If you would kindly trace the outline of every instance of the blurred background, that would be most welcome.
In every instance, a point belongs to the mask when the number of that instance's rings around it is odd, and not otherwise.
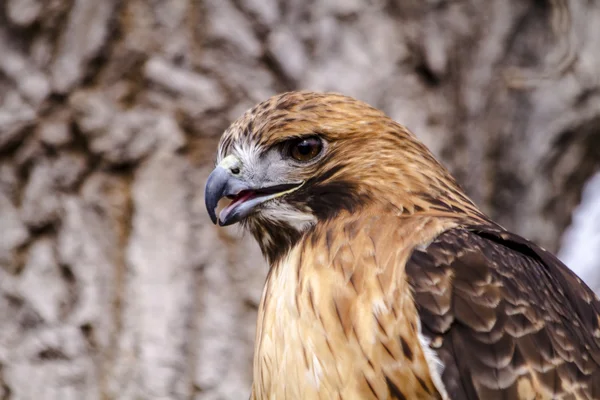
[[[336,91],[370,102],[413,130],[449,168],[480,207],[502,225],[554,251],[594,289],[600,291],[600,173],[600,62],[600,2],[577,0],[0,0],[0,399],[246,399],[249,393],[256,310],[267,269],[254,241],[237,228],[217,229],[211,225],[203,206],[203,184],[214,163],[216,145],[221,132],[246,109],[276,93],[296,89]]]

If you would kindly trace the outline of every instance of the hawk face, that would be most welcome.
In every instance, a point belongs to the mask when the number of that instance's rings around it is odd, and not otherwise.
[[[254,141],[234,142],[230,149],[224,151],[225,156],[219,158],[217,166],[209,177],[206,188],[206,205],[213,222],[223,226],[239,222],[248,223],[250,227],[259,225],[287,226],[301,232],[316,222],[316,216],[310,201],[311,197],[309,187],[315,186],[310,181],[316,174],[319,164],[327,154],[329,143],[319,135],[310,133],[303,135],[291,136],[266,147],[257,145]],[[214,211],[218,200],[227,196],[232,202],[221,211],[218,217]]]
[[[320,220],[329,219],[343,209],[353,209],[368,196],[355,190],[355,183],[347,177],[352,174],[342,163],[334,162],[338,142],[334,143],[328,137],[313,130],[292,132],[269,144],[261,144],[250,138],[233,140],[228,148],[221,147],[215,170],[211,173],[206,185],[205,196],[206,207],[213,222],[223,226],[240,222],[254,235],[267,259],[272,262],[287,251],[300,237]],[[215,209],[219,200],[225,196],[232,201],[216,216]],[[226,137],[222,142],[228,142]]]
[[[344,211],[354,212],[375,202],[403,213],[422,209],[418,195],[436,197],[438,192],[446,190],[447,183],[453,186],[453,181],[437,163],[424,146],[414,139],[413,135],[380,111],[352,98],[340,95],[309,92],[292,92],[275,96],[251,109],[226,130],[220,141],[216,168],[210,175],[206,185],[205,196],[206,207],[213,222],[223,226],[240,222],[253,233],[267,259],[272,262],[289,250],[305,232],[319,222],[333,218]],[[218,217],[215,212],[218,201],[224,197],[231,199],[231,203],[221,211]],[[424,176],[425,171],[442,171],[437,175]]]
[[[253,233],[266,257],[272,261],[287,250],[307,231],[319,221],[331,218],[344,210],[352,211],[369,200],[373,194],[365,177],[377,167],[376,153],[382,150],[368,135],[367,123],[381,121],[383,113],[346,96],[303,92],[296,92],[276,96],[248,111],[225,131],[220,141],[216,169],[210,174],[205,191],[206,207],[213,222],[223,226],[240,222]],[[225,196],[232,201],[217,215],[215,211],[217,204]]]

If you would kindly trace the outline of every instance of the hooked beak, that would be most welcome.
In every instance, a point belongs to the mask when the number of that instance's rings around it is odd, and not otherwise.
[[[295,190],[301,186],[303,182],[290,184],[282,184],[266,187],[257,188],[253,187],[242,179],[232,173],[230,168],[223,166],[224,162],[231,156],[229,156],[218,166],[210,174],[205,187],[205,204],[209,215],[213,223],[222,226],[230,225],[240,221],[249,215],[261,204],[269,200],[282,196]],[[218,203],[224,197],[228,197],[233,201],[221,211],[217,219],[216,210]]]

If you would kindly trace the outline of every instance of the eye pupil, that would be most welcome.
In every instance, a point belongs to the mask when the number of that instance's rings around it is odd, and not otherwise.
[[[295,160],[304,162],[309,161],[319,155],[322,149],[322,143],[320,139],[316,137],[311,137],[309,138],[300,139],[291,145],[290,150],[290,156]]]
[[[306,141],[302,141],[302,142],[298,144],[298,152],[303,155],[307,155],[310,154],[311,150],[311,145]]]

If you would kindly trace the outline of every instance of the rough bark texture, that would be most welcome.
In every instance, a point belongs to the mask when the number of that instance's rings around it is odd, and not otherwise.
[[[203,187],[221,131],[251,105],[279,91],[301,88],[338,91],[369,101],[412,129],[451,169],[478,204],[503,225],[555,251],[586,180],[600,165],[600,4],[585,0],[348,0],[326,1],[284,0],[0,0],[0,399],[240,399],[249,394],[255,313],[267,269],[253,241],[236,230],[211,227],[203,206]]]

